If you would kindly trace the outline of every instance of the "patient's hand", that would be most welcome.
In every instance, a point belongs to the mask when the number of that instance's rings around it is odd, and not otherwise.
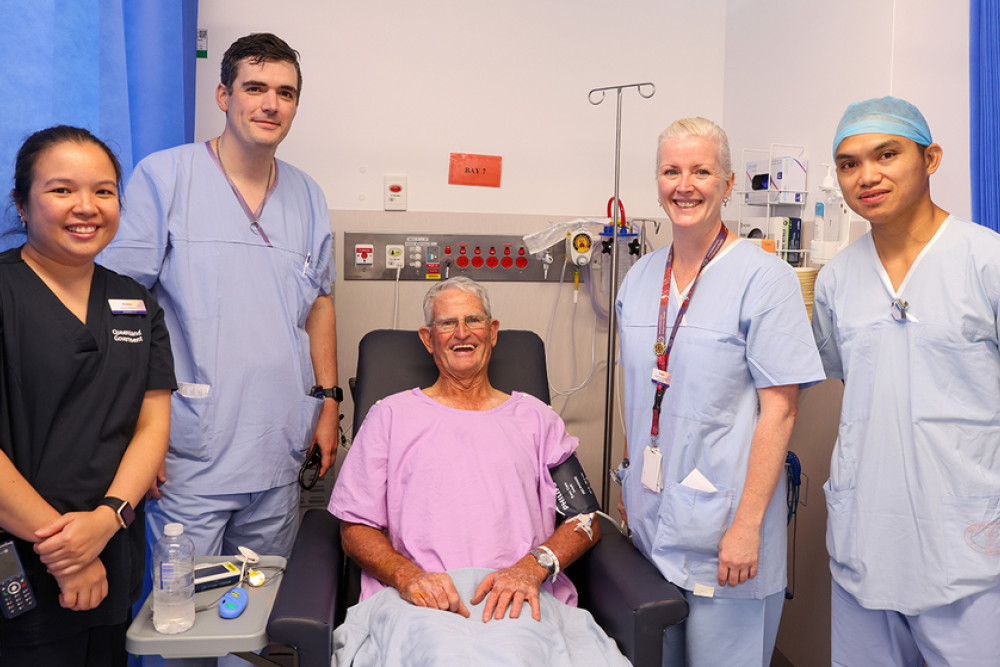
[[[482,622],[488,622],[492,616],[498,620],[505,618],[506,611],[510,606],[510,618],[515,619],[519,617],[523,604],[527,601],[531,607],[533,620],[541,621],[540,611],[539,590],[548,573],[533,556],[527,555],[511,567],[491,573],[483,579],[471,600],[471,604],[477,604],[486,597]]]
[[[447,573],[427,572],[419,571],[399,585],[398,589],[401,597],[414,605],[454,612],[468,618],[470,613],[463,603],[451,578]]]

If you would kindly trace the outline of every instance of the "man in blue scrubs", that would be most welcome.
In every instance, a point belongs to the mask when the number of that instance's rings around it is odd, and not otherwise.
[[[817,276],[812,327],[829,377],[844,379],[844,397],[838,437],[825,490],[829,514],[827,538],[832,574],[832,660],[834,665],[996,665],[1000,659],[1000,397],[1000,234],[942,211],[930,198],[930,179],[943,157],[921,113],[910,103],[890,97],[850,104],[836,132],[834,154],[839,182],[848,206],[871,223],[871,232],[837,255]]]
[[[175,360],[178,389],[173,398],[169,452],[148,512],[148,539],[155,542],[167,522],[181,522],[200,555],[235,554],[241,544],[263,554],[289,555],[298,524],[298,470],[308,449],[316,442],[322,453],[322,474],[334,463],[339,418],[334,307],[330,294],[334,274],[328,208],[321,188],[307,174],[274,157],[296,114],[302,85],[297,52],[272,34],[251,34],[236,41],[225,54],[215,100],[227,119],[222,135],[206,142],[181,146],[148,156],[137,167],[126,190],[127,208],[117,236],[99,261],[147,286],[162,304],[172,339],[176,340]]]

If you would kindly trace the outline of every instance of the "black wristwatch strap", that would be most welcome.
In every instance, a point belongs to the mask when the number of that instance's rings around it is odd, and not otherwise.
[[[135,513],[132,507],[127,501],[114,497],[109,496],[102,499],[97,506],[108,506],[114,510],[118,518],[121,528],[126,529],[131,525],[135,518]]]
[[[338,402],[342,402],[344,397],[343,390],[338,386],[336,386],[325,388],[319,385],[313,385],[309,394],[317,398],[331,398]]]

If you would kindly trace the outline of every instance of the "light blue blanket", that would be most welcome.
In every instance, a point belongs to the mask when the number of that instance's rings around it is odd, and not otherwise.
[[[533,621],[528,604],[522,608],[520,618],[482,622],[483,604],[471,605],[469,601],[479,583],[492,570],[477,568],[469,568],[449,572],[471,615],[468,619],[454,613],[417,607],[401,599],[395,589],[387,588],[348,610],[345,622],[334,631],[334,666],[375,667],[391,666],[466,665],[508,667],[515,665],[546,667],[626,666],[630,664],[587,611],[565,605],[543,589],[540,593],[542,622]]]

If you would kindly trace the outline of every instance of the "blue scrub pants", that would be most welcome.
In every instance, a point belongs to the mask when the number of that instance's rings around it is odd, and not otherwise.
[[[684,594],[689,606],[689,614],[685,622],[664,631],[662,667],[718,667],[722,665],[729,667],[769,667],[777,635],[784,598],[784,591],[762,599],[720,598],[696,596],[685,589]]]
[[[918,615],[907,615],[891,610],[874,610],[863,608],[851,594],[834,582],[832,586],[832,666],[837,667],[867,667],[871,665],[890,667],[931,667],[961,666],[966,667],[996,667],[1000,662],[1000,585],[985,591]]]
[[[239,553],[238,546],[246,546],[262,555],[289,556],[299,522],[299,487],[297,481],[293,483],[261,492],[217,495],[164,494],[162,498],[149,501],[146,508],[147,525],[145,530],[150,548],[162,534],[166,523],[178,522],[184,525],[184,534],[194,541],[196,555],[234,555]]]
[[[150,548],[163,533],[166,523],[177,522],[183,524],[185,534],[195,543],[195,555],[234,555],[239,553],[238,546],[246,546],[261,555],[289,556],[299,526],[299,484],[294,483],[262,492],[218,495],[164,494],[161,499],[148,501],[146,508],[146,537]],[[143,663],[146,667],[165,665],[176,667],[240,666],[250,664],[240,658],[229,656],[221,658],[165,660],[158,656],[145,656]]]

